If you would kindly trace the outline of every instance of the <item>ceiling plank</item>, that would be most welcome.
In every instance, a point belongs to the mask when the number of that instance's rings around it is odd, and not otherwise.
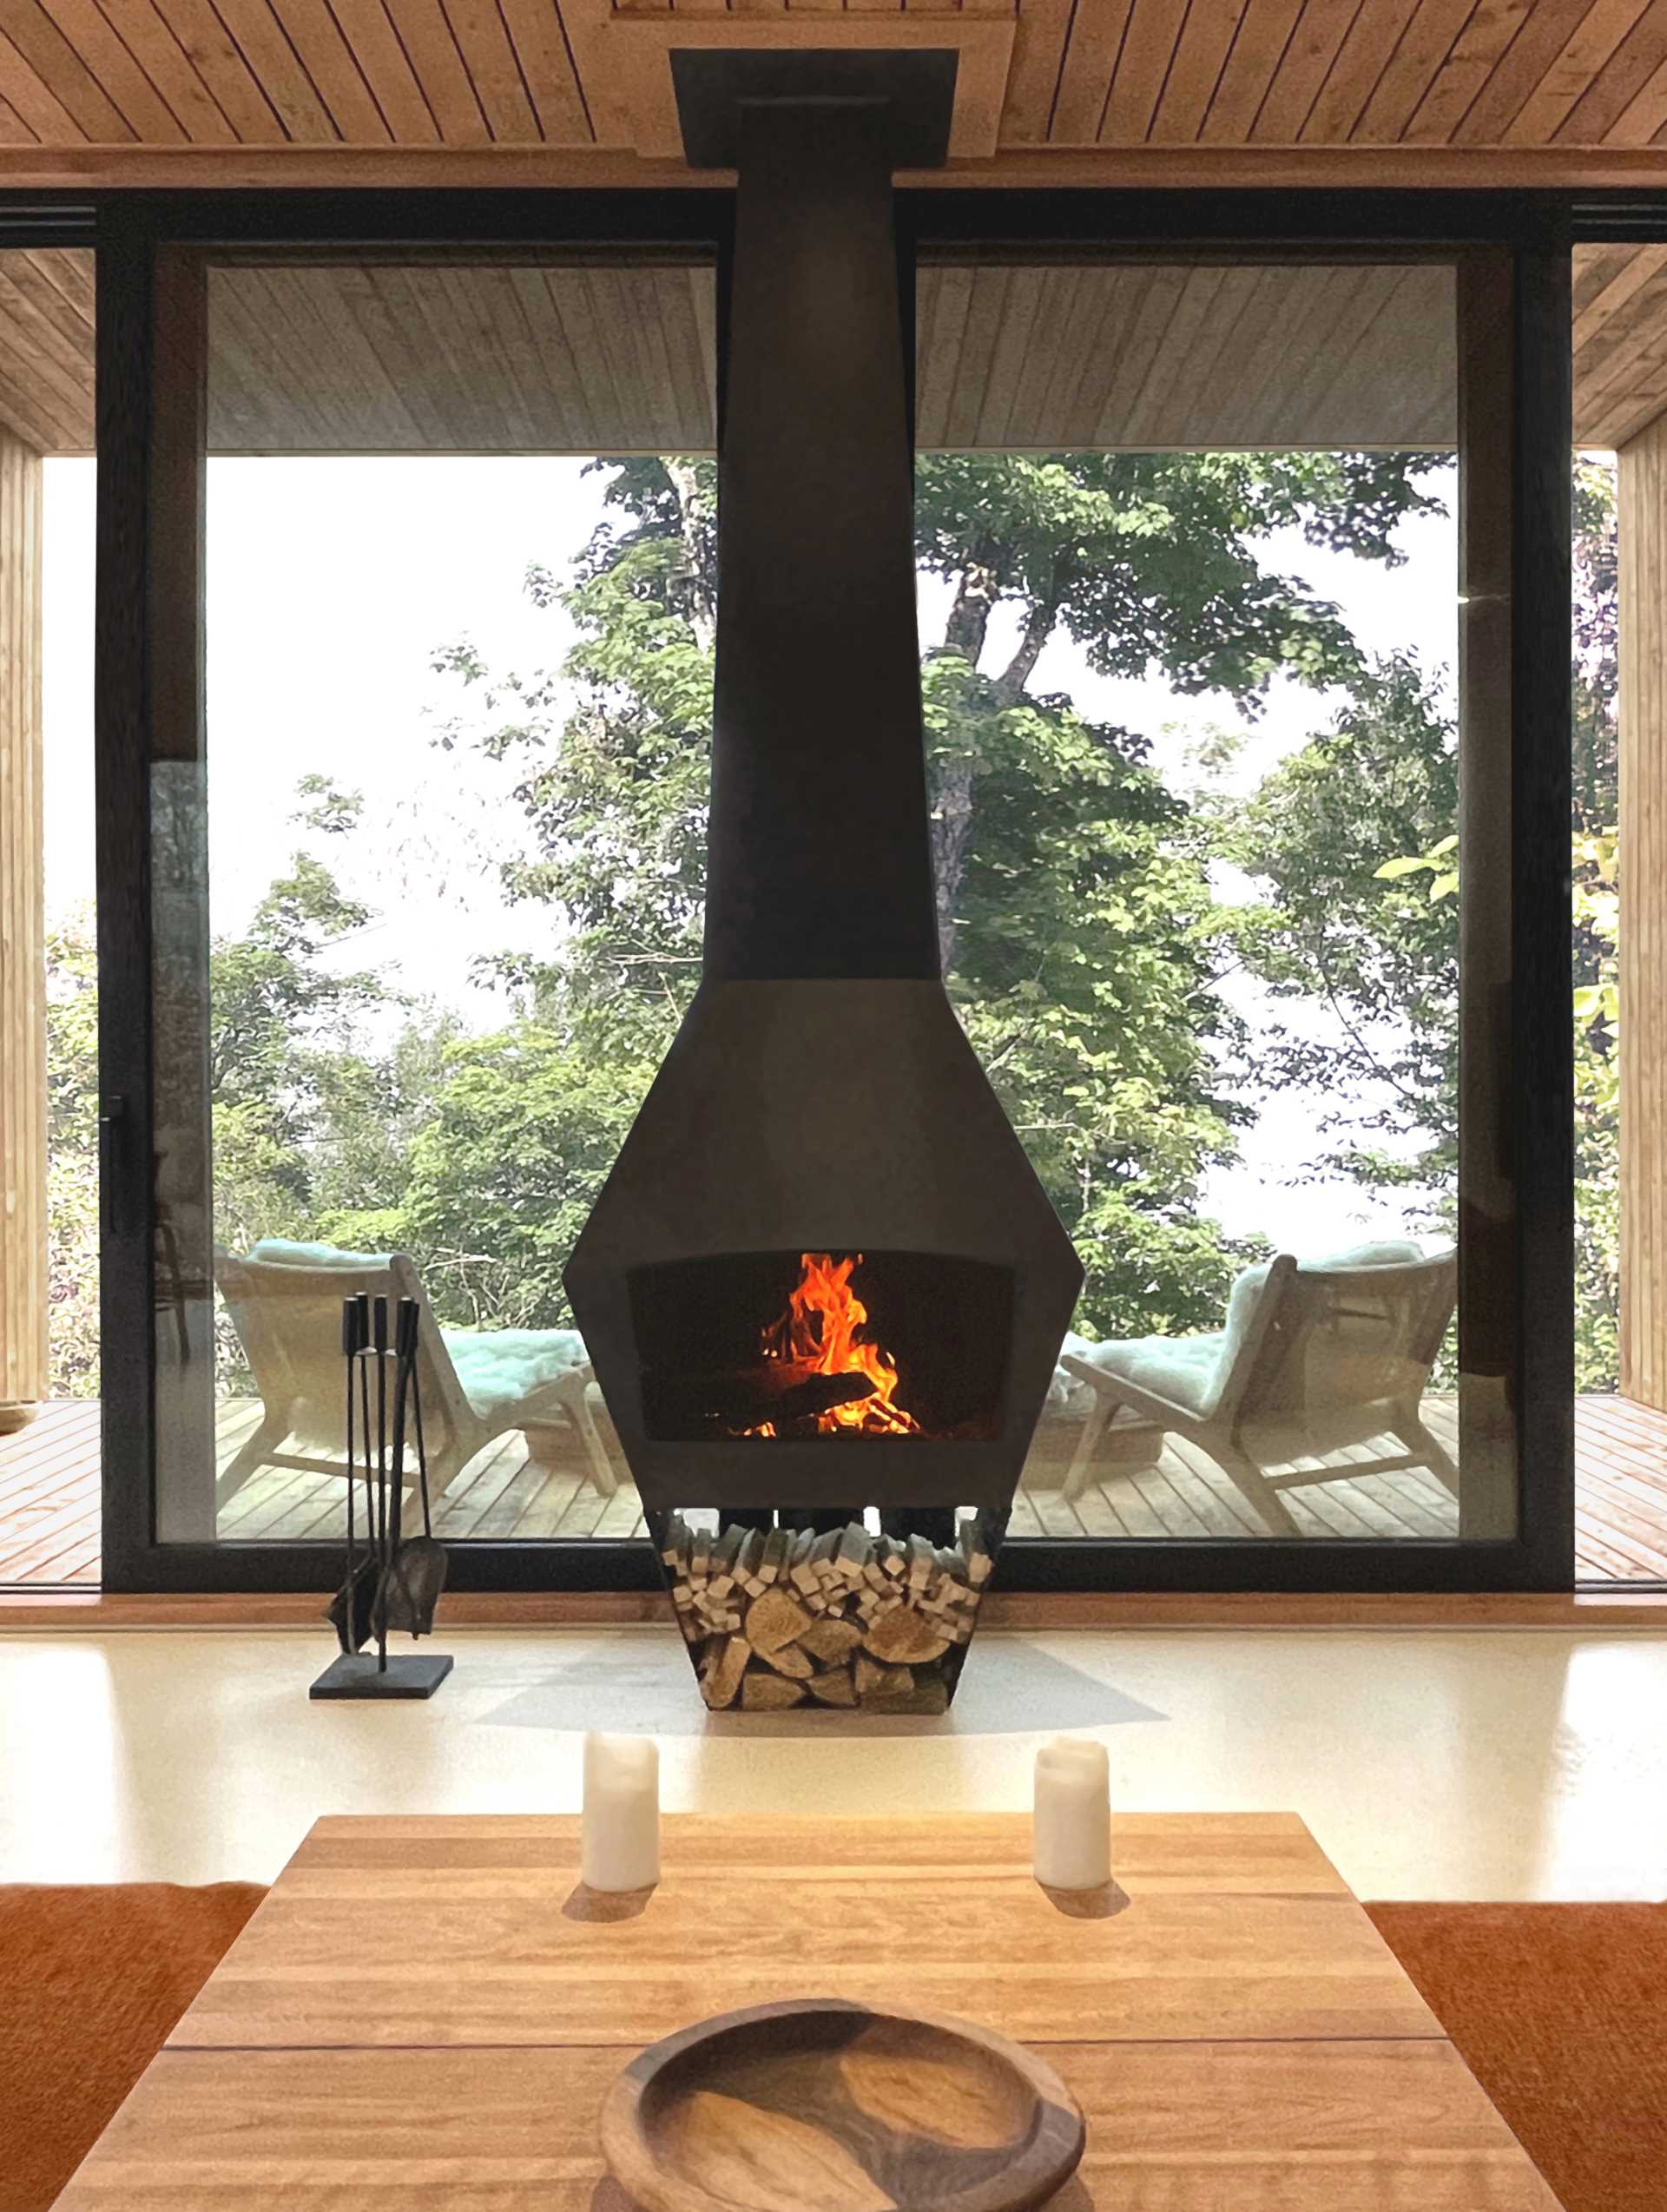
[[[1134,0],[1097,136],[1113,143],[1141,143],[1147,140],[1185,21],[1191,15],[1221,4],[1221,0]]]
[[[329,0],[330,9],[359,73],[374,99],[379,112],[395,145],[420,147],[439,143],[439,128],[432,109],[381,0]]]
[[[1357,0],[1307,0],[1251,130],[1253,142],[1293,144],[1299,142],[1304,123],[1355,18]]]
[[[497,0],[446,0],[446,17],[493,139],[503,142],[533,142],[541,135],[516,54]]]
[[[1374,0],[1356,12],[1297,135],[1301,142],[1342,143],[1354,135],[1382,75],[1418,11],[1420,0]]]
[[[115,31],[94,0],[41,0],[42,8],[120,113],[135,139],[162,145],[181,142],[186,135],[179,120]]]
[[[445,145],[465,146],[490,142],[491,133],[439,0],[383,0]]]
[[[155,8],[227,121],[236,139],[246,144],[283,143],[287,135],[275,105],[267,97],[210,0],[155,0]]]
[[[334,135],[348,143],[370,144],[390,142],[394,135],[327,0],[272,0],[275,16],[303,71],[315,89]]]
[[[1452,133],[1452,142],[1459,144],[1499,143],[1562,53],[1568,39],[1589,11],[1592,0],[1533,0],[1517,33]]]
[[[1099,5],[1085,10],[1079,5],[1072,16],[1049,135],[1051,145],[1092,145],[1097,142],[1134,0],[1102,0]]]
[[[1654,70],[1605,135],[1605,144],[1646,144],[1658,140],[1667,124],[1667,60]]]
[[[0,95],[0,145],[19,145],[37,146],[39,142],[36,135],[4,97]]]
[[[96,142],[112,142],[135,138],[138,132],[116,106],[84,59],[37,0],[0,0],[0,30],[74,119],[82,135]]]
[[[1554,136],[1571,143],[1603,143],[1667,56],[1667,0],[1654,0],[1570,110]]]
[[[1575,249],[1576,286],[1575,310],[1571,326],[1571,343],[1577,357],[1613,317],[1630,307],[1637,294],[1667,267],[1666,245],[1613,249],[1613,259],[1619,264],[1590,295],[1583,297],[1583,262],[1589,260],[1601,269],[1608,260],[1587,249]]]
[[[980,404],[977,430],[978,443],[999,450],[1008,443],[1014,405],[1026,354],[1032,341],[1047,273],[1037,267],[1019,267],[1006,272],[1005,308],[992,352]]]
[[[1393,142],[1403,137],[1427,91],[1448,60],[1473,10],[1476,0],[1420,0],[1420,5],[1385,66],[1350,135],[1372,142]]]
[[[267,0],[214,0],[215,9],[263,96],[277,115],[285,137],[294,142],[326,143],[344,136]]]
[[[1573,26],[1566,41],[1509,126],[1499,135],[1502,144],[1547,144],[1558,136],[1562,122],[1644,14],[1652,0],[1595,0]]]
[[[1193,0],[1175,48],[1170,66],[1147,135],[1158,143],[1189,143],[1197,141],[1247,10],[1248,0]]]
[[[1198,135],[1208,143],[1242,143],[1248,139],[1301,13],[1302,0],[1249,0]]]
[[[3,30],[0,29],[0,88],[14,112],[42,143],[85,142],[87,135],[25,56],[19,49]]]
[[[545,0],[500,0],[504,23],[513,43],[534,109],[539,134],[546,142],[575,146],[593,142],[595,134],[561,16]]]
[[[1025,0],[1017,13],[1013,58],[1008,78],[1002,123],[1003,142],[1023,145],[1044,143],[1050,136],[1065,52],[1066,36],[1076,14],[1075,0]]]
[[[1536,0],[1479,0],[1447,56],[1427,84],[1400,135],[1413,142],[1440,143],[1451,139],[1526,29],[1536,7]]]
[[[154,0],[122,0],[122,36],[135,61],[179,122],[188,143],[214,146],[235,143],[237,134],[168,23],[159,15]]]

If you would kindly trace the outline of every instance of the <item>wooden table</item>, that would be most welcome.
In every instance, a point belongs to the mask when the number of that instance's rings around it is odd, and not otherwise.
[[[336,1818],[320,1820],[62,2197],[59,2212],[628,2212],[595,2149],[595,2116],[606,2084],[636,2049],[708,2013],[791,1994],[829,1994],[959,2012],[1044,2048],[1089,2116],[1088,2155],[1060,2212],[1189,2212],[1272,2205],[1296,2212],[1558,2212],[1549,2191],[1301,1821],[1290,1815],[1128,1815],[1115,1823],[1119,1888],[1097,1917],[1067,1916],[1031,1880],[1027,1818],[975,1815],[919,1820],[675,1817],[666,1821],[662,1883],[647,1899],[599,1900],[577,1889],[577,1821],[534,1817]]]

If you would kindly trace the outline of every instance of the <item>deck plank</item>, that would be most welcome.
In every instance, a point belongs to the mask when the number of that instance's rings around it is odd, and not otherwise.
[[[1050,1420],[1038,1439],[1011,1519],[1015,1537],[1194,1542],[1259,1534],[1254,1511],[1206,1453],[1171,1438],[1155,1468],[1136,1471],[1109,1461],[1095,1469],[1081,1497],[1067,1502],[1061,1485],[1077,1438],[1073,1422]],[[42,1586],[98,1581],[100,1406],[85,1399],[49,1404],[30,1427],[0,1440],[0,1583]],[[1667,1583],[1667,1413],[1614,1396],[1590,1396],[1577,1401],[1577,1564],[1582,1579]],[[591,1485],[577,1439],[555,1442],[553,1460],[534,1464],[513,1432],[489,1445],[434,1503],[435,1531],[447,1539],[617,1539],[643,1532],[640,1500],[628,1478],[608,1500]],[[1344,1471],[1353,1453],[1340,1456],[1336,1478],[1284,1493],[1304,1536],[1378,1541],[1451,1537],[1457,1531],[1454,1501],[1427,1472],[1352,1476]],[[345,1531],[345,1487],[338,1477],[260,1469],[221,1511],[221,1533],[233,1541],[339,1538]],[[257,1403],[234,1399],[219,1408],[216,1461],[223,1467],[260,1417]],[[1443,1443],[1456,1445],[1457,1402],[1450,1398],[1426,1401],[1426,1419]]]

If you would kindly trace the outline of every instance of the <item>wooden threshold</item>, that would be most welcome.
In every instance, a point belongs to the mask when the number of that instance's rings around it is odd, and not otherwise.
[[[1340,1594],[996,1593],[987,1601],[982,1622],[991,1630],[1152,1629],[1507,1629],[1667,1631],[1667,1592],[1584,1591],[1571,1594],[1507,1593],[1451,1594],[1343,1593]],[[64,1590],[0,1596],[0,1632],[153,1629],[298,1630],[323,1636],[322,1597],[317,1594],[203,1593],[136,1596]],[[659,1592],[455,1594],[443,1599],[437,1631],[557,1629],[671,1624],[670,1605]]]

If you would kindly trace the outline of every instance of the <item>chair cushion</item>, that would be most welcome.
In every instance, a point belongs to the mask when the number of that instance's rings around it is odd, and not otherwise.
[[[1223,1330],[1176,1338],[1149,1337],[1092,1343],[1069,1334],[1062,1348],[1092,1366],[1155,1393],[1202,1419],[1214,1412],[1255,1314],[1272,1264],[1270,1260],[1242,1270],[1232,1285]],[[1326,1257],[1298,1262],[1300,1272],[1331,1273],[1340,1269],[1408,1264],[1426,1256],[1419,1245],[1402,1239],[1367,1242]],[[1049,1405],[1073,1412],[1087,1413],[1087,1386],[1057,1367]]]
[[[1122,1378],[1202,1419],[1208,1417],[1220,1394],[1220,1373],[1225,1334],[1220,1332],[1174,1338],[1157,1336],[1103,1342],[1090,1346],[1077,1355],[1102,1372]]]
[[[511,1330],[481,1332],[442,1329],[440,1334],[461,1386],[473,1411],[484,1419],[493,1420],[524,1405],[536,1394],[584,1363],[587,1355],[582,1337],[573,1330]]]
[[[271,1264],[320,1268],[387,1271],[391,1262],[390,1254],[371,1255],[346,1251],[325,1243],[306,1243],[275,1238],[261,1239],[250,1247],[247,1256],[252,1261]]]

